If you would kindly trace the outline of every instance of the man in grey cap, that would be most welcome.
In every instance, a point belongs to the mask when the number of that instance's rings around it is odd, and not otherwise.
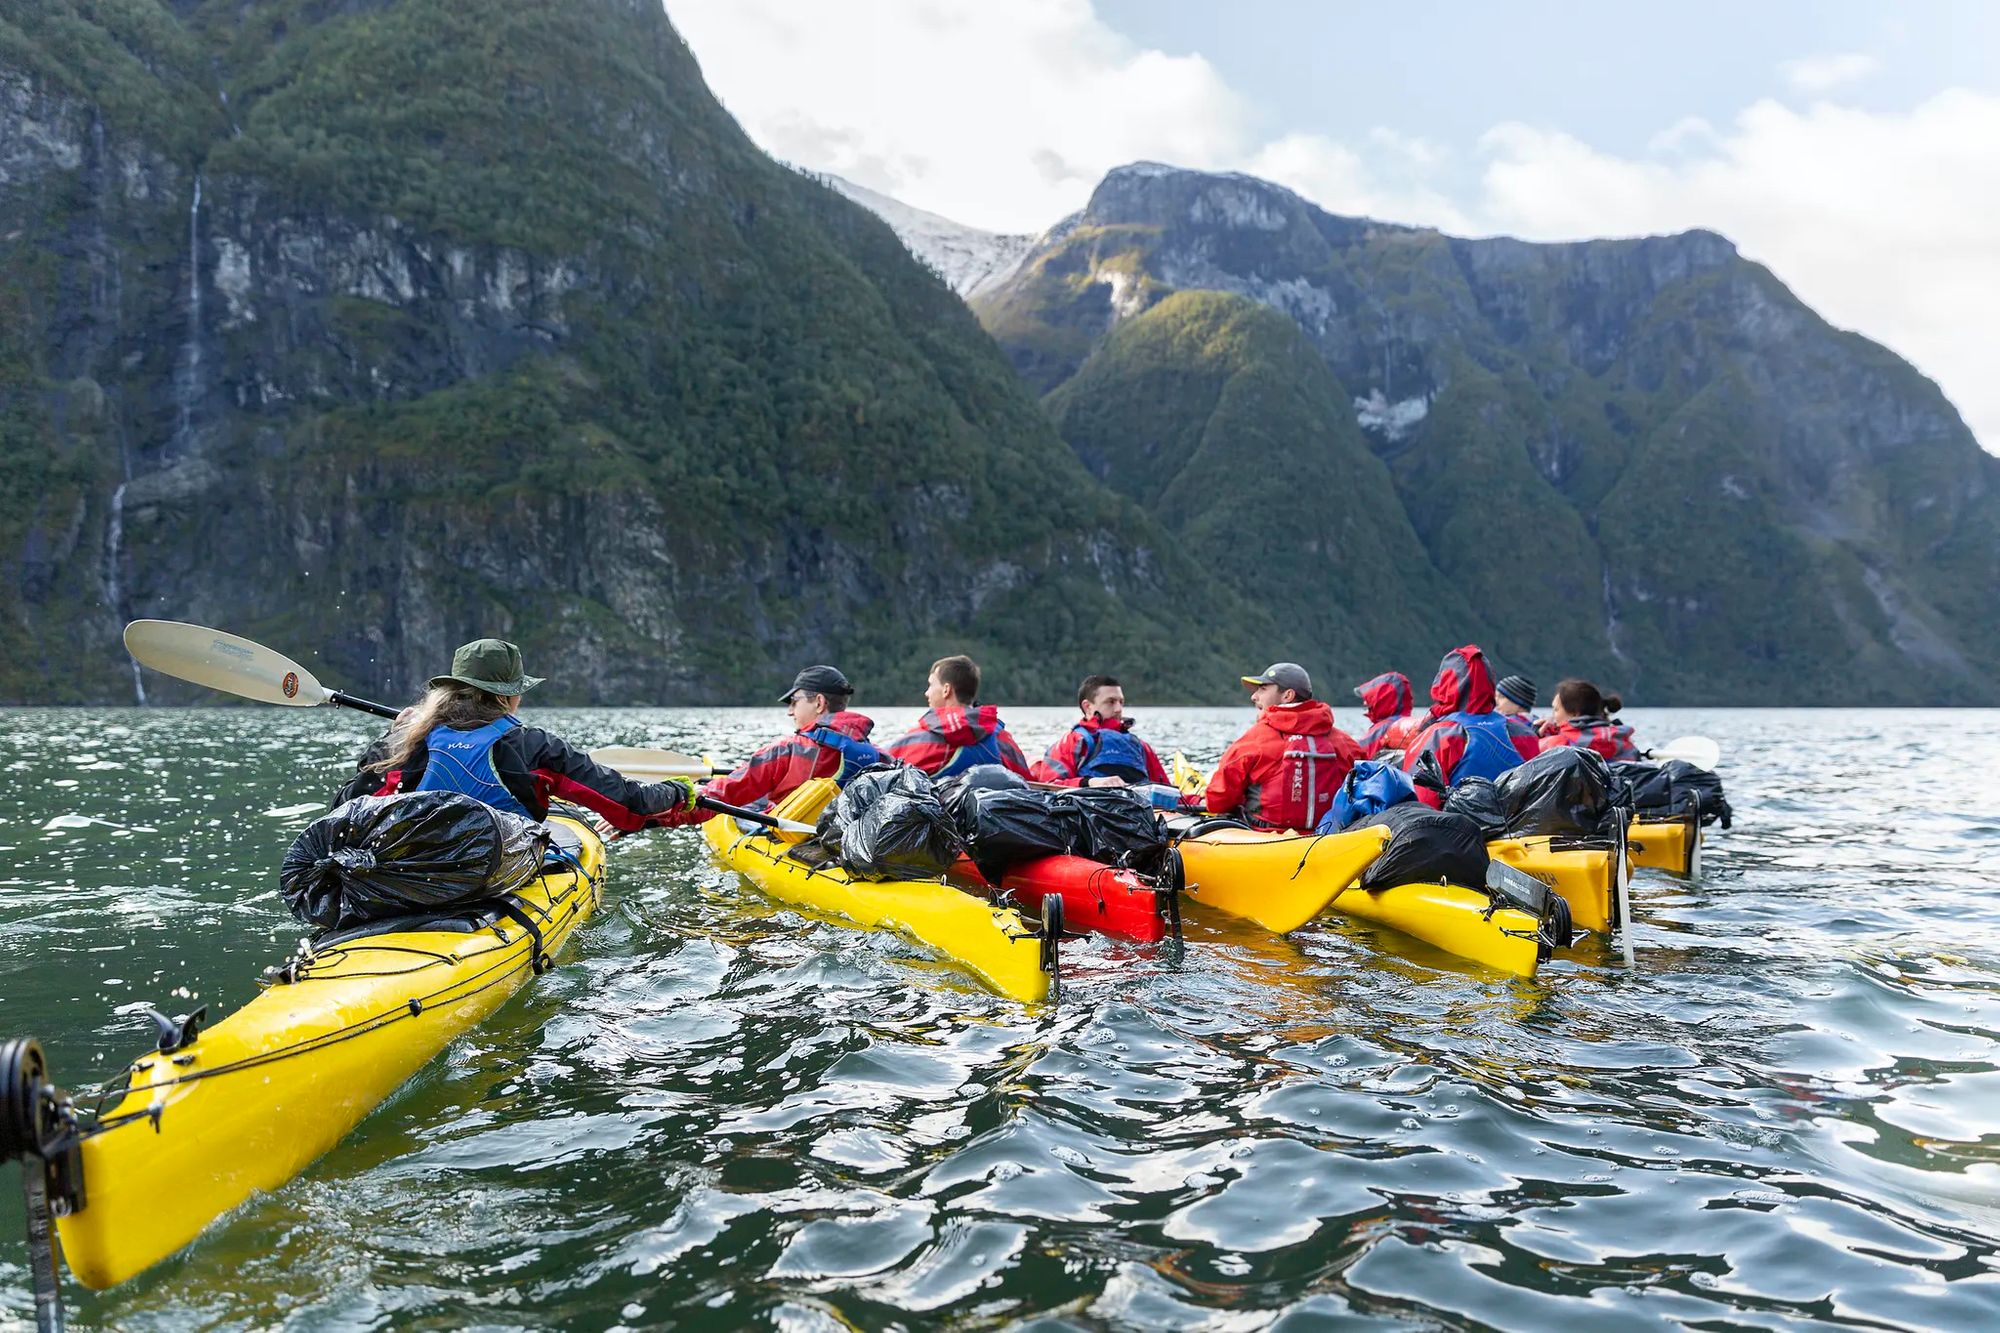
[[[813,777],[831,777],[842,785],[859,771],[882,761],[882,754],[867,740],[874,725],[871,718],[846,710],[854,689],[842,672],[828,664],[804,667],[778,701],[785,704],[795,730],[761,747],[741,767],[710,782],[704,794],[726,803],[757,808],[776,803]]]
[[[1212,813],[1237,815],[1260,828],[1312,830],[1326,812],[1353,764],[1363,756],[1357,742],[1334,726],[1331,707],[1313,698],[1310,675],[1297,663],[1278,661],[1259,674],[1240,677],[1259,713],[1257,721],[1227,749],[1212,773],[1201,802]]]

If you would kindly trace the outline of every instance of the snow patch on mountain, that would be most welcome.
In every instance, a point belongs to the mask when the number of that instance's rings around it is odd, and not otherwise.
[[[1038,238],[1025,234],[1002,234],[983,231],[919,209],[839,177],[827,173],[821,177],[827,185],[884,219],[914,256],[940,275],[961,297],[968,299],[1008,278]]]

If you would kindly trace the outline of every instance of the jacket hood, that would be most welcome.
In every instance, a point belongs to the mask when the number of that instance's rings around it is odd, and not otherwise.
[[[1353,692],[1362,700],[1366,719],[1372,724],[1389,718],[1407,715],[1412,712],[1414,698],[1412,685],[1407,676],[1400,672],[1390,671],[1376,676],[1356,687]]]
[[[1331,706],[1320,700],[1308,700],[1299,703],[1273,705],[1262,710],[1258,721],[1285,735],[1328,735],[1335,729]]]
[[[843,710],[829,715],[822,719],[820,724],[853,739],[866,740],[872,732],[875,722],[869,717],[856,712]]]
[[[991,704],[967,708],[927,709],[918,724],[920,730],[934,732],[956,748],[978,744],[1003,726],[997,708]]]
[[[1430,689],[1431,706],[1429,712],[1433,719],[1455,712],[1484,713],[1494,710],[1495,694],[1492,675],[1479,646],[1467,644],[1445,655]]]

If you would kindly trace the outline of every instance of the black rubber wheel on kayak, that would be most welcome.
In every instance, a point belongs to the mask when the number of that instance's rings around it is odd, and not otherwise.
[[[1183,937],[1181,894],[1185,886],[1185,874],[1184,863],[1178,851],[1168,849],[1157,888],[1164,900],[1164,911],[1172,940],[1179,944]]]
[[[15,1038],[0,1043],[0,1161],[26,1156],[41,1156],[43,1147],[43,1091],[47,1081],[46,1063],[41,1047],[32,1038]]]
[[[1060,942],[1064,927],[1064,910],[1060,895],[1050,894],[1043,898],[1041,910],[1041,967],[1051,977],[1051,999],[1059,998],[1060,982]]]

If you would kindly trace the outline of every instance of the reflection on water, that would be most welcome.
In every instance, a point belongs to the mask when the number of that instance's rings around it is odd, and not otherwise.
[[[803,1328],[1052,1317],[1086,1325],[1259,1327],[1283,1316],[1414,1325],[1774,1327],[1812,1318],[1865,1327],[2000,1328],[2000,807],[1962,779],[1966,753],[2000,753],[2000,714],[1632,712],[1644,735],[1709,734],[1721,741],[1738,828],[1714,842],[1701,883],[1640,877],[1637,969],[1592,940],[1526,982],[1500,979],[1343,919],[1279,939],[1237,922],[1192,920],[1185,956],[1100,940],[1068,945],[1065,1003],[1044,1014],[991,997],[898,940],[804,918],[742,893],[684,831],[616,844],[607,904],[553,972],[437,1062],[296,1183],[241,1208],[182,1256],[107,1295],[73,1297],[78,1321],[133,1328],[304,1323],[571,1325],[764,1322]],[[298,935],[276,895],[276,860],[368,730],[363,718],[251,709],[189,712],[0,712],[0,1032],[37,1034],[70,1085],[109,1075],[145,1044],[131,1006],[232,1008]],[[654,744],[737,757],[783,721],[776,710],[572,711],[551,720],[581,742]],[[1210,759],[1248,717],[1235,709],[1141,715],[1155,742]],[[0,1168],[0,1325],[29,1313],[12,1168]],[[1026,744],[1052,741],[1067,714],[1025,709],[1010,718]]]

